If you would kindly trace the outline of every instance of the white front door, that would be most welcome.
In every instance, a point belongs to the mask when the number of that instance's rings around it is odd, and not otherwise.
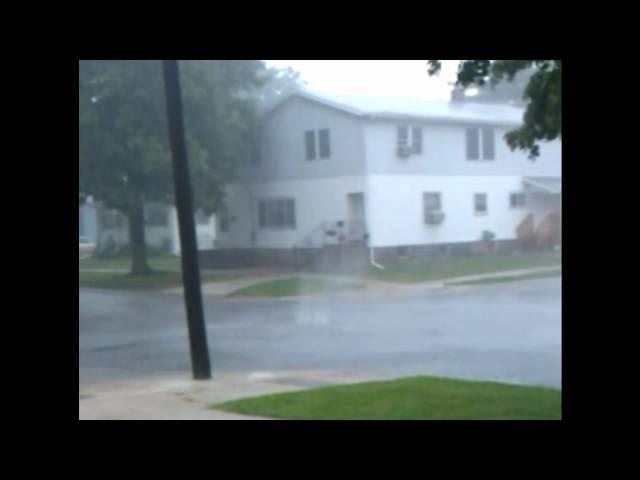
[[[350,193],[347,195],[348,199],[348,232],[350,240],[363,240],[366,232],[366,224],[364,200],[364,194],[360,192],[361,193]]]

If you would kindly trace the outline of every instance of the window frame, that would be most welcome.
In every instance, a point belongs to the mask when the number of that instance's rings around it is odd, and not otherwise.
[[[495,149],[496,145],[495,138],[495,129],[491,127],[483,127],[479,136],[481,139],[481,143],[482,161],[495,161]],[[489,144],[491,145],[491,155],[490,157],[486,155],[487,151],[487,143],[484,141],[488,138],[486,134],[489,132],[490,134],[490,140]]]
[[[465,130],[465,153],[467,161],[480,161],[480,129],[477,127],[467,127]],[[471,132],[474,132],[476,136],[476,142],[471,142],[470,136]],[[476,156],[472,156],[470,146],[474,146]]]
[[[296,230],[297,224],[295,198],[291,197],[271,197],[258,199],[257,203],[258,215],[258,228],[262,230]]]
[[[429,212],[438,211],[442,211],[442,194],[441,192],[429,191],[425,191],[427,192],[423,192],[423,209],[425,213]],[[437,199],[437,208],[427,208],[426,200],[428,196],[432,196],[435,195]]]
[[[418,154],[422,154],[423,150],[423,127],[419,125],[412,125],[410,128],[410,145],[413,153]],[[415,131],[419,131],[419,135],[415,135]],[[419,138],[419,143],[416,142],[416,138]]]
[[[331,150],[330,129],[328,128],[317,129],[317,138],[318,148],[317,155],[318,159],[326,159],[331,158]],[[324,132],[326,132],[326,151],[327,152],[323,152],[323,148],[322,135],[320,135]],[[327,153],[324,156],[323,153]]]
[[[469,126],[465,128],[465,155],[467,161],[495,161],[496,155],[495,128],[486,126]],[[472,157],[470,154],[470,136],[471,132],[475,132],[476,137],[475,148],[476,157]],[[487,155],[487,145],[491,145],[491,155]],[[491,139],[490,143],[485,141],[487,137]],[[490,132],[490,136],[486,134]]]
[[[408,124],[398,124],[396,130],[396,148],[410,147],[413,154],[422,155],[424,148],[424,126],[417,124]],[[415,135],[416,130],[420,132],[419,135]],[[401,140],[401,137],[405,137],[404,141]],[[404,131],[406,135],[400,133]],[[419,142],[415,141],[419,138]]]
[[[305,156],[305,161],[313,161],[318,159],[317,139],[316,130],[305,130],[304,134]],[[308,140],[311,139],[311,142]]]
[[[481,193],[474,193],[473,196],[473,206],[474,214],[480,216],[488,215],[488,195],[489,194],[480,192]],[[479,197],[483,197],[484,199],[484,209],[483,211],[479,211],[477,207],[478,207],[478,201],[477,201]]]
[[[510,209],[521,209],[526,208],[527,203],[526,194],[525,192],[510,192],[509,197],[509,203]],[[515,197],[516,198],[521,198],[523,202],[514,202]]]

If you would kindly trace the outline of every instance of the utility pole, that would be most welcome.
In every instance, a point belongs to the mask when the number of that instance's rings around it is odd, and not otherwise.
[[[162,60],[167,108],[169,136],[173,162],[174,183],[181,249],[182,274],[189,335],[192,367],[194,379],[211,379],[211,371],[203,309],[193,208],[192,196],[184,131],[183,117],[178,60]]]

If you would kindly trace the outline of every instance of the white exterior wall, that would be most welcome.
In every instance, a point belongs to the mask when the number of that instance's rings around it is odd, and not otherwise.
[[[97,225],[97,219],[96,206],[92,203],[86,203],[79,207],[79,220],[80,224],[79,235],[89,238],[94,243],[97,239],[98,232]]]
[[[198,250],[206,250],[214,248],[214,246],[216,235],[216,219],[215,215],[210,215],[208,225],[199,225],[195,220],[197,246]],[[170,219],[168,230],[171,234],[172,242],[172,254],[176,255],[180,255],[181,247],[177,214],[177,209],[171,206]]]
[[[545,142],[540,143],[540,157],[533,162],[527,158],[529,153],[519,150],[511,151],[503,138],[505,133],[511,128],[503,127],[494,127],[495,135],[495,160],[490,161],[480,160],[470,161],[466,159],[466,132],[467,125],[423,124],[423,148],[421,154],[411,156],[405,159],[398,157],[396,153],[397,137],[397,127],[404,122],[376,122],[368,121],[364,130],[367,161],[367,173],[372,174],[385,174],[402,175],[406,174],[427,175],[448,175],[479,176],[490,175],[533,176],[548,176],[557,177],[561,176],[561,141]],[[409,126],[415,124],[408,121]]]
[[[230,217],[236,219],[230,223],[229,232],[218,232],[217,247],[246,248],[250,247],[265,248],[291,248],[315,229],[323,222],[348,221],[348,194],[361,192],[366,194],[366,185],[365,178],[361,176],[344,176],[346,177],[324,178],[312,180],[301,180],[256,184],[252,186],[240,185],[229,186],[227,190],[227,203]],[[275,197],[295,199],[296,229],[259,229],[258,224],[258,201]],[[255,245],[251,240],[253,228],[255,231]]]
[[[503,139],[508,127],[495,127],[495,160],[489,161],[482,160],[470,161],[466,159],[466,125],[423,124],[423,153],[403,159],[396,156],[397,128],[401,122],[369,122],[364,127],[367,162],[367,185],[366,206],[371,245],[377,247],[478,241],[484,230],[495,232],[497,240],[515,239],[517,226],[529,213],[533,213],[536,222],[550,211],[562,209],[560,196],[528,196],[526,208],[510,208],[510,193],[524,192],[522,180],[524,176],[561,177],[561,142],[541,143],[540,157],[532,162],[523,151],[511,151]],[[441,196],[441,207],[446,217],[440,225],[429,225],[424,222],[423,192],[439,192]],[[487,193],[488,211],[487,215],[475,215],[474,210],[474,193]]]
[[[298,98],[287,101],[265,118],[260,139],[260,164],[248,167],[243,173],[243,178],[263,183],[280,181],[363,175],[365,169],[363,122],[354,116]],[[305,131],[312,130],[317,131],[325,128],[329,129],[330,143],[330,157],[306,160],[305,139]],[[319,146],[316,139],[316,155],[319,156]]]
[[[516,239],[516,226],[532,211],[528,208],[510,208],[510,193],[523,192],[522,178],[517,176],[434,176],[398,175],[372,175],[368,180],[368,188],[367,215],[369,223],[371,245],[376,247],[480,241],[483,229],[494,232],[497,240]],[[443,222],[437,225],[429,225],[424,222],[423,192],[441,192],[441,207],[445,215]],[[479,215],[474,212],[474,193],[487,193],[488,214]],[[536,221],[544,214],[552,208],[550,204],[535,210]]]

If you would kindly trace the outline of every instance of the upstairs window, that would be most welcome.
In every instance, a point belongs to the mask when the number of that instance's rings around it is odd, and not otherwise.
[[[468,128],[466,131],[466,154],[467,160],[479,160],[479,132],[477,128]]]
[[[466,154],[467,160],[495,160],[495,133],[493,129],[489,128],[485,128],[481,129],[477,128],[466,128]],[[480,153],[482,153],[482,158],[480,158]]]
[[[495,160],[495,139],[494,130],[486,128],[482,130],[482,144],[483,160]]]
[[[315,131],[311,130],[305,132],[305,144],[306,160],[316,160],[316,144]]]
[[[330,136],[329,129],[321,129],[319,130],[309,130],[305,132],[305,150],[306,160],[314,160],[318,158],[323,159],[329,158],[331,154],[330,143]]]
[[[409,131],[408,126],[399,126],[397,132],[397,146],[400,147],[405,147],[409,145]]]
[[[397,130],[397,148],[403,148],[410,147],[411,152],[417,154],[422,153],[423,135],[421,126],[416,126],[400,125]]]
[[[418,154],[422,153],[422,128],[417,126],[411,127],[411,143],[412,149],[414,153]]]
[[[330,142],[329,129],[322,129],[318,131],[319,155],[320,159],[329,158],[330,156]]]

